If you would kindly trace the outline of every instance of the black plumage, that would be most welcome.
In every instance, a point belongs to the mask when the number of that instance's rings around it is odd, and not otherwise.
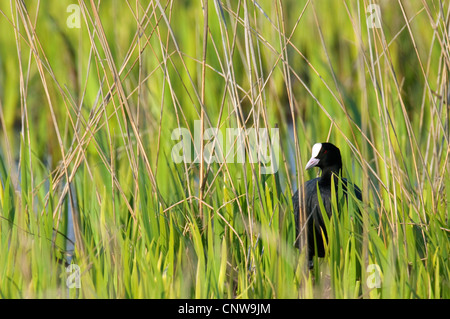
[[[307,242],[309,267],[312,268],[313,264],[313,257],[316,251],[315,246],[316,244],[318,257],[324,257],[325,253],[324,249],[323,236],[327,241],[328,239],[319,203],[317,188],[318,188],[326,214],[330,217],[332,213],[332,195],[331,186],[333,177],[337,197],[338,191],[338,184],[340,181],[339,177],[342,169],[342,161],[339,149],[331,143],[318,143],[313,146],[312,152],[312,156],[305,168],[307,170],[313,167],[319,167],[322,172],[320,177],[307,181],[301,189],[304,193],[304,197],[298,189],[292,198],[294,210],[296,227],[296,237],[298,241],[300,230],[299,219],[300,207],[304,208],[305,212],[307,229]],[[347,200],[347,180],[342,177],[342,189],[344,196],[346,202]],[[361,190],[354,184],[351,189],[354,189],[356,198],[362,201]],[[298,242],[295,246],[299,246]]]

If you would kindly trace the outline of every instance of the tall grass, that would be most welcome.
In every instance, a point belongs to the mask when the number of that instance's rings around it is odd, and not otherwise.
[[[449,189],[449,29],[450,1],[380,1],[381,28],[367,28],[369,1],[110,1],[78,1],[80,28],[68,28],[77,11],[67,12],[70,0],[33,2],[12,1],[0,3],[0,108],[1,141],[0,164],[0,298],[446,298],[450,297]],[[345,176],[363,189],[363,204],[351,198],[341,214],[334,214],[327,222],[329,240],[326,257],[316,261],[314,271],[306,270],[306,255],[294,248],[295,228],[291,197],[297,186],[315,174],[302,171],[313,143],[329,140],[342,150]],[[279,169],[275,174],[261,174],[260,163],[174,163],[170,154],[177,141],[170,139],[174,128],[187,128],[194,139],[194,122],[200,120],[203,128],[218,128],[226,137],[226,128],[279,128],[281,145]],[[80,288],[67,288],[74,273],[65,269],[70,262],[80,268]],[[204,154],[203,146],[193,153]],[[362,210],[360,221],[356,209]]]

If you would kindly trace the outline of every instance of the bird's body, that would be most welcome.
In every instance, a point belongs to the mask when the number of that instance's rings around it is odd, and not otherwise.
[[[347,188],[348,183],[345,178],[339,178],[342,165],[340,153],[339,149],[332,144],[328,143],[319,143],[313,146],[313,155],[305,168],[308,169],[316,166],[322,169],[321,177],[315,178],[306,182],[301,189],[296,192],[292,198],[294,210],[296,227],[296,237],[298,240],[300,233],[300,209],[304,209],[306,221],[308,254],[309,266],[312,267],[313,261],[313,257],[317,251],[317,257],[325,257],[325,252],[323,238],[327,239],[327,235],[323,219],[319,201],[318,190],[325,211],[330,218],[332,214],[332,178],[334,178],[335,192],[337,197],[339,184],[342,185],[343,200],[347,203],[348,188],[354,191],[354,194],[358,200],[362,201],[361,191],[355,184]],[[338,204],[338,197],[336,201]]]

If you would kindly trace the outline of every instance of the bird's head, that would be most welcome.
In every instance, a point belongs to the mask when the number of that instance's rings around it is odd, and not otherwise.
[[[312,156],[306,165],[305,170],[307,170],[314,167],[318,167],[322,169],[322,171],[325,169],[330,169],[334,171],[339,171],[342,167],[342,161],[339,149],[334,145],[330,143],[316,143],[312,148]]]

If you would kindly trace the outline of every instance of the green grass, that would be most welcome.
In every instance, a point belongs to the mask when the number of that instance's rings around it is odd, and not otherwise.
[[[450,298],[449,145],[449,1],[410,1],[381,3],[382,28],[367,29],[365,9],[370,1],[208,1],[207,24],[201,2],[161,1],[113,1],[80,4],[80,29],[67,27],[69,1],[18,2],[1,2],[0,12],[0,298]],[[295,230],[291,196],[301,182],[315,176],[303,170],[313,143],[328,140],[340,147],[344,164],[344,175],[363,189],[363,205],[352,199],[342,213],[327,219],[329,241],[325,258],[317,260],[313,271],[307,271],[305,253],[294,248]],[[261,174],[260,164],[244,163],[209,164],[172,162],[172,130],[186,127],[194,137],[194,121],[203,119],[204,128],[218,127],[225,136],[226,128],[280,128],[280,168],[276,174]],[[69,260],[79,266],[81,288],[67,288],[67,280],[72,278],[64,263]],[[369,265],[377,265],[380,275]],[[380,288],[372,287],[377,278]]]

